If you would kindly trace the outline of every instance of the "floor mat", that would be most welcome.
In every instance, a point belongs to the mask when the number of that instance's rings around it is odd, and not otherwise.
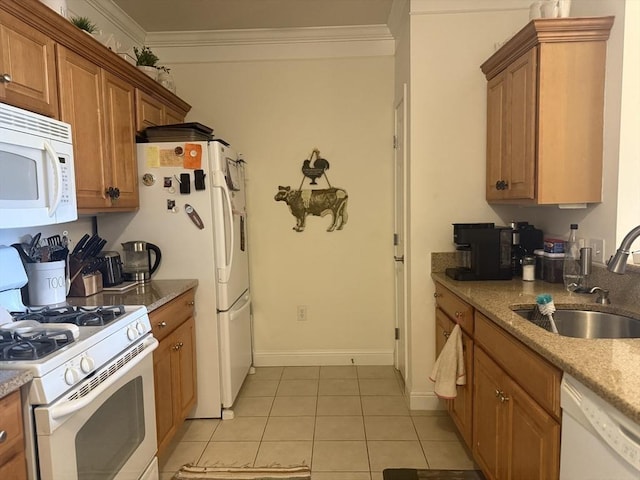
[[[427,470],[405,469],[385,469],[383,472],[383,480],[469,480],[485,480],[485,478],[479,470]]]
[[[267,467],[262,468],[240,467],[201,467],[189,465],[184,465],[176,474],[173,478],[175,480],[237,480],[276,480],[280,479],[297,480],[311,480],[309,467],[305,466],[284,468],[276,467],[271,468]]]

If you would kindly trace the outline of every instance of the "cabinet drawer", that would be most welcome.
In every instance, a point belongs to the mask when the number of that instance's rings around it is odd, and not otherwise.
[[[520,386],[545,409],[559,419],[560,415],[560,385],[562,372],[528,347],[516,339],[479,312],[475,313],[475,343],[480,345]]]
[[[0,459],[7,459],[18,451],[23,449],[23,440],[22,417],[20,397],[20,392],[16,391],[0,400],[0,432],[4,431],[6,436],[6,440],[0,444]]]
[[[187,319],[194,315],[194,307],[195,289],[191,289],[158,309],[149,314],[154,337],[160,341],[174,330]]]
[[[449,290],[437,282],[435,288],[436,305],[448,316],[454,321],[459,324],[462,330],[473,336],[474,328],[473,308]]]

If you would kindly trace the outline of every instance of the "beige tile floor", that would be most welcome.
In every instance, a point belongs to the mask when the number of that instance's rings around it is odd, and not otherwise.
[[[169,480],[184,463],[213,466],[311,465],[313,480],[382,480],[382,471],[386,468],[467,469],[476,467],[448,415],[443,412],[410,411],[402,392],[401,381],[392,366],[329,366],[325,367],[258,367],[255,374],[247,377],[234,406],[235,418],[230,420],[187,420],[166,454],[160,460],[161,480]]]

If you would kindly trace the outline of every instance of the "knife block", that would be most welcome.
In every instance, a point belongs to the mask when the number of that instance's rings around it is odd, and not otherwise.
[[[94,272],[89,274],[83,274],[77,275],[73,282],[72,282],[68,296],[75,297],[87,297],[103,291],[103,283],[102,274],[99,272]]]

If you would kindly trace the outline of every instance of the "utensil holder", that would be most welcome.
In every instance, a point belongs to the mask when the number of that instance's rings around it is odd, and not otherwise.
[[[71,287],[69,292],[69,296],[76,297],[87,297],[103,291],[103,283],[102,274],[99,272],[94,272],[87,274],[78,274],[71,284]]]

